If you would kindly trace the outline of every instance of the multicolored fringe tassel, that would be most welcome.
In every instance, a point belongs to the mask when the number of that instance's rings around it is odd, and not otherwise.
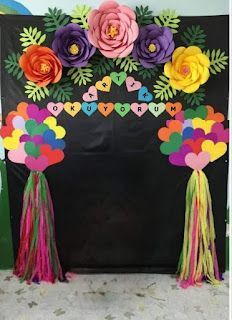
[[[185,222],[184,239],[182,251],[179,261],[177,273],[182,287],[185,288],[192,285],[201,285],[203,280],[205,280],[214,285],[219,285],[221,278],[219,272],[215,243],[215,232],[211,197],[207,178],[203,171],[194,170],[188,182],[186,194],[186,203]]]
[[[23,205],[23,209],[21,221],[20,238],[20,244],[17,258],[14,270],[14,274],[18,276],[22,281],[26,280],[28,283],[41,281],[54,282],[58,279],[63,280],[62,270],[60,264],[56,246],[54,226],[54,211],[48,184],[46,179],[43,173],[32,171],[28,179],[24,192]]]

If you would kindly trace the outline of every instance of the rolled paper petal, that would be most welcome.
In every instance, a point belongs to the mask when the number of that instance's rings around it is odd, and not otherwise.
[[[164,67],[164,73],[170,80],[170,84],[174,89],[181,90],[185,92],[190,94],[198,90],[201,85],[207,82],[210,75],[209,69],[210,63],[209,59],[206,55],[202,53],[201,49],[195,46],[191,46],[187,48],[183,47],[179,47],[175,49],[172,55],[172,61],[167,62]],[[167,50],[168,54],[170,52],[168,48]]]
[[[153,68],[155,65],[167,62],[171,59],[171,55],[174,49],[175,45],[173,40],[173,36],[171,30],[167,27],[161,27],[155,24],[151,24],[140,28],[139,35],[134,44],[134,47],[132,53],[133,58],[141,63],[144,68]]]
[[[68,67],[83,67],[87,65],[91,57],[92,57],[96,50],[88,40],[88,32],[82,29],[78,24],[71,23],[60,28],[56,31],[54,39],[52,45],[54,51],[60,60],[63,66]]]
[[[120,58],[128,56],[133,50],[134,42],[138,36],[139,30],[138,25],[136,21],[136,16],[134,12],[129,7],[120,5],[113,1],[107,1],[100,6],[98,10],[93,10],[90,14],[88,18],[89,28],[88,34],[88,38],[91,44],[100,50],[103,55],[109,58]]]

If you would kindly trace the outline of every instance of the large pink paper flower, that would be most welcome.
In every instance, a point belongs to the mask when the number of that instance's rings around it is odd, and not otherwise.
[[[120,58],[128,56],[133,50],[134,42],[138,36],[139,29],[136,20],[136,16],[134,12],[129,7],[121,5],[114,1],[107,1],[100,6],[98,10],[93,10],[90,14],[88,20],[89,26],[88,37],[91,44],[100,50],[103,55],[109,58]]]

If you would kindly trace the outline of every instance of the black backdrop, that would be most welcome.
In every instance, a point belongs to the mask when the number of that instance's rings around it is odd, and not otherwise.
[[[167,157],[161,154],[159,148],[160,142],[157,137],[157,130],[164,125],[169,116],[166,112],[157,118],[148,112],[140,118],[131,112],[123,119],[115,112],[105,119],[98,111],[90,117],[81,112],[73,119],[64,111],[58,116],[58,122],[67,129],[65,159],[62,163],[47,169],[46,174],[49,181],[55,208],[56,235],[60,258],[65,270],[74,269],[80,272],[175,272],[182,244],[184,224],[185,198],[185,190],[192,171],[188,168],[181,168],[170,165]],[[1,75],[2,105],[4,118],[21,101],[28,101],[23,90],[24,80],[18,81],[8,75],[3,66],[3,61],[9,52],[21,52],[19,34],[25,26],[36,26],[43,30],[42,18],[33,16],[0,16],[1,38]],[[227,155],[208,166],[205,171],[209,180],[213,203],[217,240],[216,242],[221,272],[225,270],[225,223],[227,192]],[[19,243],[19,225],[21,213],[23,191],[29,172],[23,165],[17,165],[7,161],[10,199],[11,219],[15,254]],[[228,52],[228,16],[219,16],[215,17],[183,17],[179,33],[180,35],[188,26],[200,24],[207,34],[207,49],[220,48]],[[205,103],[212,105],[227,116],[228,96],[228,69],[217,76],[212,76],[206,86],[207,93]],[[111,93],[99,94],[99,101],[108,102],[137,102],[136,93],[127,93],[125,88],[113,85]],[[81,101],[82,94],[88,87],[76,87],[72,101]],[[154,80],[140,81],[151,90]],[[48,99],[37,104],[44,108],[53,99]],[[176,46],[182,44],[176,34]],[[134,77],[139,80],[138,74]],[[93,83],[100,78],[96,77]]]

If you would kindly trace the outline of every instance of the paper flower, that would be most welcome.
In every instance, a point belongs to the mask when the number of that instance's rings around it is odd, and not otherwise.
[[[187,48],[183,47],[178,47],[173,53],[172,57],[172,61],[167,62],[164,67],[164,72],[166,76],[170,79],[170,84],[174,89],[181,90],[187,93],[192,93],[198,90],[199,87],[207,81],[210,75],[209,71],[210,61],[208,57],[204,54],[202,52],[200,48],[195,46],[191,46]]]
[[[62,67],[61,63],[54,53],[50,48],[42,46],[36,45],[32,45],[28,47],[26,52],[22,54],[19,60],[20,66],[24,72],[25,77],[29,80],[32,81],[41,87],[45,87],[50,83],[57,83],[61,79],[62,73]]]
[[[87,65],[89,60],[95,52],[96,48],[91,45],[88,40],[87,35],[87,31],[82,29],[78,24],[71,23],[67,25],[58,29],[55,34],[55,37],[52,44],[52,48],[60,60],[64,67],[83,67]]]
[[[88,19],[89,27],[88,37],[90,42],[97,48],[98,48],[103,55],[109,58],[122,58],[127,56],[133,51],[134,42],[138,36],[139,30],[138,26],[136,22],[136,16],[134,12],[129,7],[117,4],[117,2],[113,1],[107,1],[100,6],[98,10],[93,10],[90,14]]]
[[[135,60],[139,61],[141,65],[145,68],[153,68],[155,65],[167,62],[171,59],[171,56],[175,46],[173,39],[173,35],[171,31],[168,27],[161,27],[155,24],[151,24],[140,28],[139,35],[135,42],[133,50],[132,55]]]

